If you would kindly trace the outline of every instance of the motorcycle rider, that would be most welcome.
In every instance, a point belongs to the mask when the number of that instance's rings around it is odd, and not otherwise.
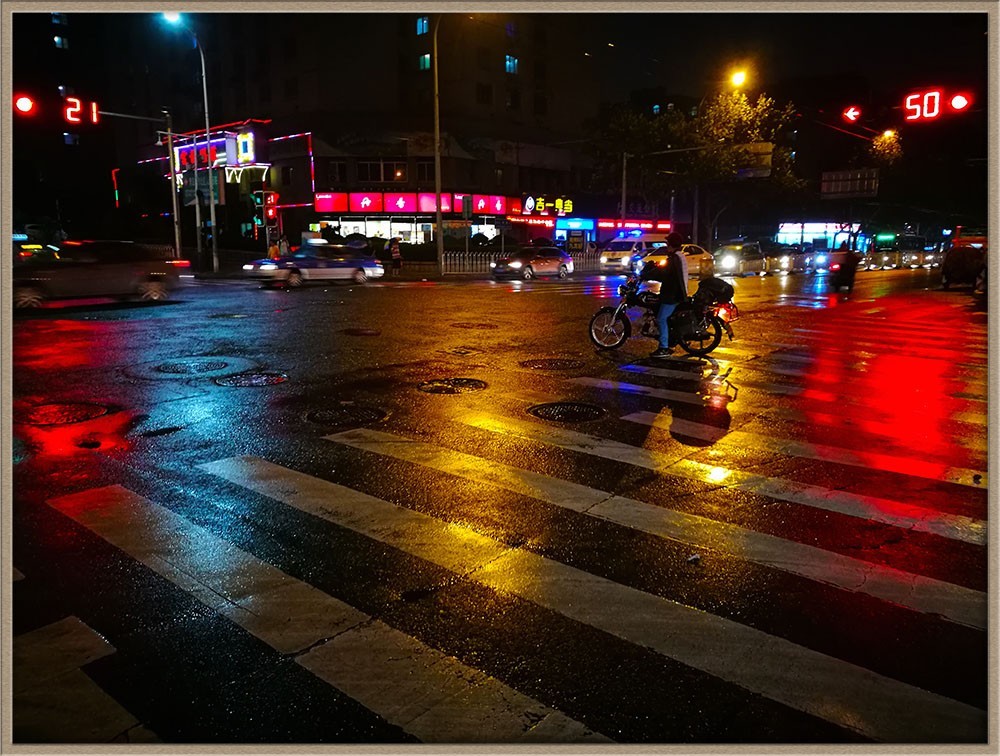
[[[660,282],[659,297],[659,307],[657,311],[657,322],[659,329],[659,346],[649,357],[660,358],[669,356],[674,353],[669,341],[668,320],[678,305],[687,298],[688,267],[686,257],[681,251],[684,241],[682,236],[677,232],[671,232],[666,239],[667,254],[665,263],[645,265],[641,271],[640,280],[656,280]]]

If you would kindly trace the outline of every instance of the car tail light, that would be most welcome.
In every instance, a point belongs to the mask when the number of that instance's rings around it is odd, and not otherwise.
[[[831,270],[835,271],[840,269],[840,264],[833,263],[830,267]]]
[[[190,268],[191,264],[190,261],[182,259],[170,259],[166,260],[167,264],[172,265],[179,267],[186,268]]]

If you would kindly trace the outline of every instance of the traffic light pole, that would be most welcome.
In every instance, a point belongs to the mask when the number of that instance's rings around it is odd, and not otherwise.
[[[170,175],[169,181],[171,190],[173,223],[174,229],[174,255],[178,260],[181,256],[181,240],[180,217],[178,203],[176,181],[176,168],[174,161],[172,122],[170,110],[163,108],[164,118],[147,117],[106,111],[98,111],[98,115],[157,123],[161,123],[165,121],[169,155]],[[200,250],[200,234],[199,236],[199,252]]]

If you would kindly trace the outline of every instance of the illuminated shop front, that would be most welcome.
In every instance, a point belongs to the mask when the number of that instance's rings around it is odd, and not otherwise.
[[[801,245],[809,244],[815,249],[838,249],[843,242],[861,252],[867,252],[873,243],[871,236],[860,232],[861,223],[814,222],[796,223],[780,223],[775,240],[778,244]]]

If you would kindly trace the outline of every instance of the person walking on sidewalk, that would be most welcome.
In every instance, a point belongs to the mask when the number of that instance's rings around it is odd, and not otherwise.
[[[388,248],[390,252],[392,260],[392,275],[395,277],[400,275],[402,264],[402,258],[400,248],[400,240],[395,237],[389,240]]]
[[[659,301],[659,308],[657,312],[657,323],[659,330],[659,346],[649,357],[660,358],[670,356],[673,352],[669,339],[668,320],[678,305],[687,298],[688,271],[686,258],[681,249],[683,245],[683,238],[678,232],[673,232],[667,236],[666,245],[667,249],[666,264],[647,264],[642,268],[641,280],[660,280]]]

